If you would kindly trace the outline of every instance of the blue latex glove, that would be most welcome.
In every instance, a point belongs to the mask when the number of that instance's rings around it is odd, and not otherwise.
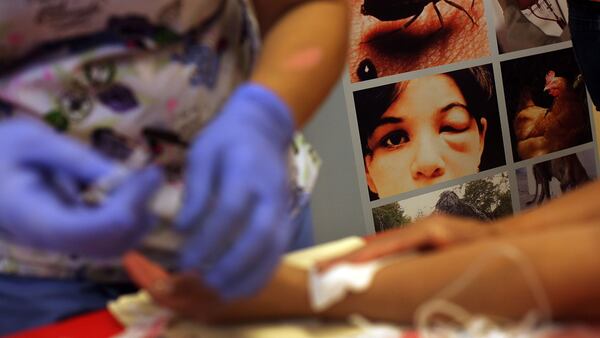
[[[82,254],[100,257],[115,256],[132,247],[146,231],[149,225],[146,204],[152,192],[161,183],[161,175],[157,168],[151,168],[140,172],[108,196],[100,205],[90,206],[80,201],[79,185],[92,183],[116,170],[116,164],[111,162],[67,137],[61,136],[37,121],[26,119],[12,119],[0,123],[0,235],[22,245],[74,254]]]
[[[184,204],[177,223],[179,230],[189,231],[189,239],[182,251],[181,264],[183,269],[194,269],[200,273],[205,283],[217,290],[223,299],[234,299],[254,293],[266,282],[288,245],[293,231],[288,214],[290,195],[287,155],[294,129],[294,123],[288,107],[276,95],[266,88],[256,84],[245,84],[238,88],[226,104],[220,114],[198,136],[189,152]]]

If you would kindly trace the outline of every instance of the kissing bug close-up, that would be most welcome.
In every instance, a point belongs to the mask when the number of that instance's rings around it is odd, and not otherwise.
[[[443,28],[444,24],[442,16],[437,6],[438,2],[442,1],[460,10],[465,13],[474,25],[477,25],[474,19],[465,8],[451,0],[365,0],[361,8],[361,14],[374,17],[381,21],[394,21],[411,17],[411,19],[405,23],[403,27],[406,28],[412,24],[422,13],[425,7],[431,3],[433,6],[440,22],[441,28]],[[471,0],[471,7],[472,9],[475,0]]]

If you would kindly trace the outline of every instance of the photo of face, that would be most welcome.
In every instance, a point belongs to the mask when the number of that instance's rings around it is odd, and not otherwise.
[[[478,58],[490,55],[483,1],[477,0],[428,1],[378,0],[351,0],[352,20],[349,61],[351,83],[437,66]]]
[[[487,146],[486,142],[490,123],[498,124],[497,110],[491,77],[485,66],[476,68],[425,77],[390,85],[363,90],[355,93],[355,100],[361,133],[366,179],[372,199],[387,197],[427,186],[477,173],[482,169],[483,154]],[[504,164],[503,148],[496,147],[496,158],[501,157]],[[502,138],[494,131],[500,144]],[[489,103],[493,95],[494,105]],[[490,165],[486,164],[483,169],[487,169]]]

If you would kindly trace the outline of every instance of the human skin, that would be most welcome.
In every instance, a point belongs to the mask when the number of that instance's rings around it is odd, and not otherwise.
[[[488,56],[490,52],[487,34],[487,24],[485,19],[483,1],[476,0],[472,9],[470,0],[460,0],[454,1],[464,8],[475,20],[475,26],[464,12],[442,1],[437,3],[443,19],[444,28],[440,28],[440,22],[432,5],[428,4],[421,15],[407,28],[402,27],[410,18],[393,21],[382,22],[371,16],[364,16],[359,12],[364,0],[351,0],[352,21],[349,58],[349,67],[351,82],[361,81],[356,73],[362,60],[368,59],[372,61],[379,77],[387,76],[420,69]]]
[[[280,319],[298,317],[317,317],[331,319],[344,319],[351,314],[360,314],[370,319],[390,321],[406,324],[411,323],[424,303],[439,296],[463,308],[468,311],[497,318],[520,319],[532,310],[537,310],[557,320],[600,320],[600,311],[596,305],[600,300],[600,292],[597,286],[600,281],[600,268],[596,259],[597,248],[600,244],[600,229],[597,222],[584,222],[527,233],[495,235],[481,238],[477,241],[452,246],[413,258],[397,258],[376,273],[369,289],[363,292],[349,294],[341,301],[323,312],[317,313],[310,309],[307,272],[282,264],[264,289],[252,298],[226,304],[215,302],[194,275],[170,276],[140,255],[132,254],[127,257],[125,264],[135,281],[150,292],[156,302],[192,319],[203,321],[227,322]],[[447,288],[474,266],[479,266],[477,274],[455,292],[447,292]],[[532,285],[525,275],[531,272],[541,287],[540,291],[549,304],[549,309],[533,296]],[[157,287],[157,280],[170,287]]]
[[[478,172],[487,126],[486,118],[480,118],[480,129],[476,120],[466,108],[466,101],[460,90],[452,78],[446,75],[435,75],[409,81],[398,97],[381,117],[378,125],[369,137],[368,145],[371,152],[365,156],[365,168],[369,189],[381,198],[427,186]]]
[[[507,217],[490,223],[441,215],[435,215],[423,219],[409,227],[390,230],[382,233],[370,242],[369,246],[339,257],[318,263],[319,269],[324,270],[340,262],[360,263],[387,256],[425,248],[432,250],[477,240],[481,238],[500,234],[504,235],[536,233],[550,229],[567,227],[571,224],[600,224],[600,209],[598,208],[596,196],[600,193],[600,182],[593,182],[579,188],[536,208],[530,209],[512,217]]]
[[[307,0],[287,0],[283,1],[253,0],[261,30],[264,34],[262,49],[250,81],[261,84],[271,89],[289,105],[297,128],[301,128],[310,118],[320,103],[326,98],[342,71],[347,52],[349,31],[349,10],[346,0],[327,0],[323,1]],[[306,62],[297,62],[298,58],[302,58]]]
[[[538,2],[534,0],[517,0],[517,3],[520,10],[524,10],[531,7],[532,6]]]
[[[135,252],[125,256],[125,266],[136,283],[149,291],[157,303],[197,320],[248,320],[314,316],[341,319],[352,313],[360,313],[371,318],[405,322],[410,322],[418,306],[456,279],[476,257],[508,247],[516,249],[531,263],[545,290],[555,319],[587,319],[600,320],[600,311],[597,305],[600,300],[600,267],[597,263],[597,251],[600,244],[600,213],[596,197],[600,191],[600,182],[594,182],[534,209],[490,223],[438,215],[424,219],[409,227],[382,233],[357,250],[337,258],[319,263],[318,268],[323,271],[340,262],[358,263],[428,247],[429,253],[414,259],[400,259],[377,274],[372,286],[367,292],[349,295],[345,300],[323,313],[316,314],[311,311],[308,300],[307,275],[305,271],[281,264],[266,287],[256,296],[239,302],[227,304],[220,303],[212,291],[204,287],[196,275],[185,273],[170,275],[158,266]],[[491,315],[500,315],[518,319],[534,306],[529,289],[522,278],[511,278],[522,275],[522,270],[515,270],[515,264],[504,259],[492,259],[486,269],[481,271],[476,283],[471,283],[458,295],[454,295],[453,300],[462,306]]]

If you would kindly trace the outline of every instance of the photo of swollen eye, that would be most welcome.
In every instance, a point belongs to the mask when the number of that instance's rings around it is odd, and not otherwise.
[[[495,89],[490,66],[486,65],[362,90],[353,93],[359,127],[366,177],[371,201],[473,174],[506,164]]]
[[[437,66],[488,56],[490,52],[487,34],[487,24],[484,13],[484,5],[482,0],[351,0],[352,22],[349,61],[351,83]]]

